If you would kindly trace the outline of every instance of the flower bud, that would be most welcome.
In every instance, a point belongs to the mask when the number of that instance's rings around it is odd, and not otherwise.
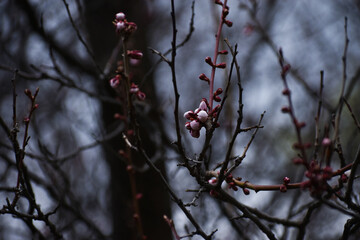
[[[208,183],[212,185],[216,185],[217,183],[217,178],[213,177],[212,178],[208,180]]]
[[[195,131],[200,130],[201,126],[199,122],[195,120],[194,120],[190,122],[190,126],[192,130],[197,130]]]
[[[283,180],[284,184],[286,185],[290,183],[290,178],[288,177],[284,177]]]
[[[119,22],[117,22],[116,25],[116,32],[119,33],[123,31],[126,27],[126,26],[125,22],[121,21]]]
[[[291,111],[291,109],[289,107],[285,106],[281,108],[281,111],[284,113],[290,113]]]
[[[223,14],[225,18],[229,13],[229,11],[226,7],[223,11]]]
[[[243,192],[245,195],[249,195],[250,193],[250,191],[248,189],[244,188],[243,187]]]
[[[329,138],[325,137],[322,142],[322,145],[326,147],[331,145],[331,140]]]
[[[228,51],[227,50],[223,50],[218,52],[220,54],[224,54],[224,55],[228,54]]]
[[[129,91],[131,92],[129,93],[138,93],[139,91],[138,85],[137,85],[133,83],[132,83]]]
[[[196,116],[193,111],[188,111],[184,113],[184,117],[189,120],[192,118],[195,118]]]
[[[281,75],[284,76],[286,75],[291,68],[291,65],[289,64],[287,64],[283,67]]]
[[[197,115],[200,122],[204,123],[204,121],[205,123],[208,117],[208,115],[206,111],[202,110],[197,114]]]
[[[304,122],[297,122],[296,125],[296,127],[300,129],[306,126],[306,123]]]
[[[199,75],[199,79],[207,82],[210,82],[209,78],[203,73]]]
[[[226,68],[226,63],[224,62],[217,64],[216,67],[219,68],[223,69]]]
[[[291,92],[290,89],[286,88],[282,91],[283,96],[284,95],[290,95]]]
[[[345,183],[348,181],[348,176],[346,174],[342,174],[341,176],[341,180],[344,184]]]
[[[199,138],[200,134],[200,131],[198,130],[190,130],[190,132],[191,136],[195,138]]]
[[[232,27],[233,23],[231,21],[227,20],[225,20],[225,24],[229,27]]]
[[[209,64],[210,66],[214,66],[213,62],[212,61],[211,56],[210,58],[209,56],[205,58],[205,62]]]
[[[220,95],[223,91],[223,89],[222,88],[218,88],[214,93],[214,95]]]
[[[119,76],[117,76],[111,79],[110,80],[109,82],[111,87],[113,88],[117,88],[118,87],[120,83],[120,79]]]
[[[125,14],[122,12],[120,12],[115,15],[117,21],[121,21],[125,19]]]
[[[220,97],[215,95],[213,99],[215,100],[213,101],[220,102],[221,100],[221,98]]]
[[[206,111],[207,109],[207,105],[205,101],[201,101],[200,106],[199,104],[199,109]]]
[[[126,31],[128,33],[132,33],[136,31],[137,29],[137,25],[133,22],[127,22],[127,26]]]
[[[143,194],[141,193],[137,193],[136,195],[136,199],[139,200],[143,197]]]
[[[213,190],[210,190],[209,194],[213,197],[218,197],[219,195],[219,193],[215,190],[211,189]]]
[[[138,91],[136,95],[137,99],[141,101],[145,100],[146,96],[146,94],[144,92],[140,91]]]
[[[143,57],[143,53],[139,50],[128,50],[127,53],[128,56],[133,59],[141,59]]]
[[[285,185],[281,185],[280,188],[280,192],[286,192],[287,191],[287,187]]]
[[[301,158],[294,158],[293,161],[294,164],[299,165],[304,163],[304,160]]]
[[[31,90],[27,89],[24,90],[25,95],[27,95],[30,99],[32,96]]]

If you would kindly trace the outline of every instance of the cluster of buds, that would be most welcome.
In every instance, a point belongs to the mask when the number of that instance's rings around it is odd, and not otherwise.
[[[127,36],[131,34],[136,31],[137,27],[137,25],[133,22],[128,22],[124,13],[120,12],[115,15],[115,19],[113,22],[113,23],[116,27],[116,33],[121,34],[122,34],[125,36]]]
[[[25,123],[29,123],[30,121],[31,116],[33,111],[37,109],[39,106],[39,104],[35,103],[36,98],[39,91],[39,88],[36,88],[35,94],[33,95],[31,91],[32,90],[26,89],[24,91],[25,95],[29,98],[32,104],[30,105],[32,105],[30,111],[29,116],[25,117],[24,120]]]
[[[227,20],[226,21],[226,17],[229,13],[229,8],[226,4],[224,7],[224,3],[220,0],[216,0],[214,1],[216,5],[217,4],[223,6],[222,16],[223,18],[224,23],[229,27],[230,27],[234,24],[231,21]]]
[[[140,91],[139,86],[134,83],[131,83],[131,85],[129,91],[131,94],[135,95],[137,99],[141,101],[145,100],[146,96],[146,95],[144,92]],[[120,91],[120,84],[122,79],[121,74],[117,74],[116,76],[109,80],[109,83],[111,87],[118,91]]]
[[[324,191],[328,190],[328,186],[327,181],[331,179],[333,176],[332,169],[329,165],[323,168],[319,167],[321,166],[314,160],[310,162],[308,170],[305,172],[305,176],[309,179],[301,184],[302,189],[309,189],[310,193],[314,196],[318,196],[322,194]]]
[[[239,190],[238,189],[238,188],[235,183],[233,177],[231,173],[229,173],[225,178],[225,180],[228,185],[229,189],[231,189],[235,191]]]
[[[205,127],[205,123],[208,119],[208,105],[206,99],[203,99],[200,104],[198,108],[193,111],[188,111],[184,113],[184,117],[189,120],[190,120],[190,122],[186,122],[185,126],[189,131],[192,137],[197,138],[199,138],[200,134],[200,130],[204,125]]]
[[[208,119],[215,118],[219,109],[220,109],[220,105],[217,105],[213,110],[209,111],[210,107],[206,98],[203,98],[198,108],[193,111],[188,111],[184,113],[184,117],[190,121],[185,123],[185,128],[190,131],[191,136],[195,138],[199,138],[200,134],[200,131],[202,127],[206,127],[206,123],[208,122]],[[220,126],[217,123],[216,127]]]
[[[287,190],[287,186],[290,182],[290,178],[288,177],[284,177],[283,179],[283,183],[280,187],[280,192],[286,192]]]
[[[118,74],[109,81],[111,87],[119,92],[121,91],[120,86],[122,82],[122,79],[129,81],[128,86],[130,94],[135,95],[138,100],[143,101],[146,97],[145,93],[140,90],[138,85],[131,81],[131,74],[125,74],[124,63],[123,61],[119,61],[116,73]],[[124,13],[120,12],[115,15],[114,25],[116,26],[116,32],[126,37],[133,33],[137,28],[136,24],[132,22],[127,21]],[[144,54],[139,50],[127,50],[125,54],[128,58],[130,65],[137,65],[142,58]]]
[[[132,82],[130,89],[130,93],[136,95],[137,99],[141,101],[145,100],[146,96],[144,92],[140,91],[139,86],[133,83]]]

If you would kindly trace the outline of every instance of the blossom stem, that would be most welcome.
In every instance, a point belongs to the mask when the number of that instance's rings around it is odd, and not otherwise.
[[[227,1],[228,0],[224,0],[223,4],[221,17],[217,32],[216,37],[216,41],[214,54],[213,63],[210,81],[209,100],[210,108],[210,112],[213,108],[213,104],[214,94],[213,95],[214,89],[214,82],[216,67],[216,63],[219,52],[219,46],[221,35],[222,29],[224,22],[225,17],[224,15],[224,11],[226,7]]]

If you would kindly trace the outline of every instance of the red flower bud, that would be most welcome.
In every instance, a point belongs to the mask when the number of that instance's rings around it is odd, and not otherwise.
[[[143,194],[141,193],[137,193],[136,195],[136,199],[139,200],[143,197]]]
[[[322,142],[322,145],[326,147],[331,145],[331,141],[330,138],[326,137],[325,137]]]
[[[290,95],[291,92],[290,89],[286,88],[282,91],[283,96],[284,95]]]
[[[220,63],[216,65],[217,68],[221,68],[222,69],[226,68],[226,63],[224,62],[222,63]]]
[[[120,12],[115,15],[117,21],[121,21],[125,19],[125,14],[122,12]]]
[[[285,106],[281,108],[281,111],[284,113],[290,113],[291,111],[291,109],[289,107]]]
[[[146,94],[144,92],[140,91],[138,91],[136,95],[137,99],[141,101],[145,100],[146,96]]]
[[[245,195],[249,195],[250,193],[251,192],[247,189],[245,188],[241,189],[243,190],[243,192]]]
[[[304,122],[296,122],[296,126],[299,130],[300,129],[306,126],[306,123]]]
[[[280,188],[280,192],[287,192],[287,187],[285,185],[281,185]]]
[[[227,50],[223,50],[218,52],[220,54],[224,54],[224,55],[228,54],[228,51]]]
[[[143,57],[143,53],[139,50],[129,50],[128,49],[127,54],[130,58],[137,59],[141,59]]]
[[[290,183],[290,178],[288,177],[284,177],[283,180],[284,184],[286,185]]]
[[[293,163],[297,165],[305,163],[303,162],[305,161],[301,158],[294,158],[293,161]]]
[[[215,97],[217,95],[219,95],[223,92],[222,88],[218,88],[214,93]]]
[[[208,77],[203,73],[199,75],[199,79],[205,81],[209,83],[210,81]]]
[[[30,99],[32,96],[31,90],[27,89],[24,90],[25,95],[27,95]]]
[[[210,66],[214,66],[213,62],[212,61],[211,56],[210,58],[209,56],[205,58],[205,62],[209,64]]]
[[[221,101],[221,98],[218,96],[214,96],[214,101],[219,102]]]
[[[227,20],[225,20],[225,24],[229,27],[232,27],[233,23],[231,21]]]
[[[345,183],[348,181],[348,176],[346,174],[342,174],[341,176],[341,180],[344,184]]]
[[[291,68],[291,65],[289,64],[287,64],[283,67],[281,75],[284,76],[286,75]]]

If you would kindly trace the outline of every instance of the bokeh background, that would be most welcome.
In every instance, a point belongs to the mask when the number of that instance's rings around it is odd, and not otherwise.
[[[0,115],[10,127],[12,123],[12,80],[15,69],[19,70],[16,80],[17,112],[20,127],[19,140],[24,132],[22,119],[28,114],[29,102],[23,92],[26,87],[34,92],[36,87],[41,88],[37,100],[39,106],[30,125],[30,139],[25,158],[37,201],[46,213],[58,209],[51,219],[66,239],[137,239],[126,162],[117,152],[125,147],[121,134],[124,129],[123,123],[112,116],[123,107],[116,102],[116,95],[107,82],[115,75],[116,62],[121,58],[121,45],[112,23],[117,12],[124,11],[128,20],[137,23],[138,29],[131,39],[131,48],[143,51],[144,57],[140,65],[133,67],[134,80],[147,95],[147,100],[136,105],[145,148],[151,158],[167,177],[170,184],[184,202],[191,202],[199,186],[186,169],[178,166],[179,156],[172,143],[176,137],[173,115],[174,98],[169,67],[150,51],[149,47],[164,53],[171,48],[172,31],[169,0],[100,1],[90,0],[45,1],[41,0],[1,0],[0,6]],[[345,95],[355,114],[359,117],[360,35],[360,2],[356,0],[336,1],[258,1],[256,11],[252,11],[255,1],[229,1],[232,28],[224,28],[223,35],[233,45],[238,44],[238,54],[243,92],[244,115],[243,128],[256,125],[261,113],[266,113],[260,130],[240,167],[232,174],[259,185],[281,183],[283,177],[288,176],[294,182],[303,180],[304,169],[293,164],[291,159],[297,155],[292,146],[296,139],[295,130],[289,117],[279,111],[287,100],[281,93],[283,88],[277,54],[280,46],[292,68],[288,78],[297,117],[307,124],[302,137],[312,143],[315,136],[315,118],[319,101],[320,71],[324,71],[323,107],[320,121],[321,137],[338,103],[343,76],[343,58],[345,42],[344,19],[348,18],[347,29],[350,41],[347,53],[347,78]],[[210,68],[204,61],[204,57],[213,55],[220,8],[211,1],[197,0],[192,11],[192,0],[175,1],[179,43],[189,35],[189,40],[177,52],[176,66],[180,97],[180,113],[197,108],[202,97],[208,97],[208,85],[197,79],[200,73],[210,74]],[[147,239],[172,239],[172,232],[163,219],[164,213],[173,220],[180,236],[192,232],[193,228],[179,208],[174,204],[159,178],[140,158],[135,156],[137,190],[144,196],[140,200],[142,221]],[[191,212],[207,232],[218,229],[214,239],[265,239],[264,235],[248,220],[233,221],[233,217],[241,215],[236,209],[203,193],[197,201],[197,207],[191,207]],[[240,190],[233,195],[241,202],[277,217],[296,216],[296,212],[312,200],[307,191],[293,190],[285,194],[277,192],[252,192],[247,197]],[[224,160],[226,149],[237,121],[238,91],[234,75],[226,106],[219,121],[221,126],[215,133],[211,149],[211,168]],[[327,207],[320,207],[313,216],[305,239],[337,239],[341,236],[347,217]],[[0,132],[0,187],[15,187],[17,175],[14,154],[5,132]],[[22,220],[3,214],[0,218],[0,239],[42,239],[26,226]],[[348,110],[344,108],[342,117],[341,136],[343,151],[348,163],[353,161],[359,141],[359,135]],[[186,152],[191,158],[200,153],[205,133],[198,139],[193,139],[184,128],[183,135]],[[241,155],[253,132],[240,134],[232,155]],[[228,71],[217,71],[215,87],[225,88]],[[275,224],[272,229],[280,237],[291,239],[292,231]],[[52,236],[44,223],[35,221],[34,225],[47,240]],[[11,198],[13,193],[0,191],[0,206],[6,204],[6,197]],[[26,211],[29,203],[20,201],[18,208]],[[189,31],[192,14],[194,31]],[[232,59],[228,56],[223,59],[229,64]],[[336,158],[333,167],[340,167]],[[222,41],[221,48],[227,49]]]

